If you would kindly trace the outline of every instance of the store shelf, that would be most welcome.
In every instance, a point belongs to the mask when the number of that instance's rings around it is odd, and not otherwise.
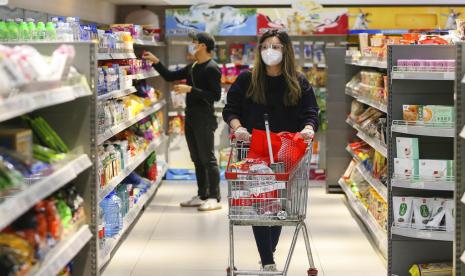
[[[386,202],[388,201],[387,188],[382,182],[375,178],[374,178],[370,172],[366,170],[362,163],[359,163],[356,167],[357,169],[364,178],[376,191]]]
[[[81,173],[92,165],[92,162],[86,154],[82,154],[68,159],[56,165],[56,169],[52,174],[33,183],[24,184],[25,189],[7,198],[2,202],[0,202],[0,226],[0,230],[11,224],[14,220],[31,208],[34,204],[48,196],[74,179]]]
[[[40,84],[44,87],[40,91],[22,92],[18,92],[17,94],[3,100],[0,100],[0,122],[43,108],[69,102],[81,97],[92,95],[92,93],[86,81],[80,77],[78,83],[72,85],[68,85],[57,87],[61,83],[57,82],[51,82],[47,84]]]
[[[100,60],[114,60],[131,59],[135,59],[137,58],[135,54],[136,53],[97,53],[97,59]]]
[[[358,60],[354,60],[350,57],[346,57],[346,64],[351,65],[365,67],[370,67],[382,69],[387,69],[387,61],[381,61],[374,59],[362,58]]]
[[[157,71],[153,70],[149,71],[151,72],[146,72],[134,75],[133,74],[134,79],[139,80],[151,78],[160,76],[160,75]]]
[[[347,152],[358,162],[362,162],[362,160],[354,153],[350,147],[351,146],[347,146],[346,149]]]
[[[158,111],[166,105],[166,100],[162,100],[157,103],[156,104],[140,113],[133,118],[114,126],[106,131],[104,133],[97,136],[97,144],[99,145],[103,143],[105,141],[109,139],[118,133],[122,131],[148,116]]]
[[[355,94],[350,88],[346,88],[345,93],[350,96],[354,98],[358,101],[367,105],[375,108],[385,113],[387,113],[387,105],[379,103],[365,97]]]
[[[401,120],[393,120],[391,130],[394,132],[417,135],[427,136],[444,137],[455,137],[455,129],[453,123],[449,124],[441,123],[432,123],[416,122],[412,122]]]
[[[50,250],[47,254],[43,262],[35,266],[27,275],[42,276],[57,275],[81,250],[89,241],[92,237],[92,234],[90,230],[88,225],[83,225],[85,226],[80,227],[78,231],[61,241]]]
[[[410,228],[394,226],[392,226],[391,231],[392,234],[401,236],[406,237],[429,240],[446,241],[453,241],[454,239],[454,232],[439,231],[427,230],[421,230]]]
[[[134,41],[134,45],[143,46],[161,47],[163,47],[167,45],[163,42],[160,42],[147,40],[135,39]]]
[[[137,89],[134,87],[129,87],[129,88],[118,90],[113,91],[102,95],[98,96],[98,100],[102,101],[107,100],[113,98],[117,98],[132,94],[133,93],[137,92]]]
[[[455,191],[455,179],[444,180],[424,179],[411,179],[396,177],[394,176],[391,180],[391,186],[394,187],[422,190],[426,190],[449,191]]]
[[[162,136],[147,146],[146,150],[142,153],[138,154],[129,165],[124,168],[119,175],[110,180],[104,188],[99,192],[98,199],[99,203],[102,200],[112,191],[130,174],[145,160],[163,143],[166,138],[165,136]]]
[[[356,214],[365,225],[368,228],[369,232],[376,242],[382,254],[387,258],[387,234],[385,230],[380,226],[368,210],[352,192],[348,186],[347,186],[342,178],[338,182],[342,189],[345,193],[347,197],[349,205]]]
[[[387,147],[384,145],[377,139],[366,134],[363,130],[359,130],[359,131],[357,134],[357,136],[368,144],[377,151],[387,158]]]
[[[124,218],[122,231],[114,238],[108,238],[105,243],[104,248],[100,251],[100,255],[98,259],[98,266],[100,271],[104,266],[111,258],[113,252],[118,246],[121,242],[126,233],[136,221],[140,213],[155,193],[161,184],[163,176],[166,174],[168,168],[166,164],[162,164],[160,167],[158,177],[149,190],[145,194],[141,196],[137,204],[131,208],[127,214]]]
[[[443,81],[450,80],[455,80],[455,71],[448,72],[444,72],[436,71],[438,72],[431,71],[433,72],[423,71],[402,71],[399,69],[396,70],[395,67],[391,74],[391,78],[393,79],[404,80],[445,80]]]
[[[354,120],[349,117],[346,119],[346,123],[352,127],[356,130],[359,131],[359,129],[358,125]]]

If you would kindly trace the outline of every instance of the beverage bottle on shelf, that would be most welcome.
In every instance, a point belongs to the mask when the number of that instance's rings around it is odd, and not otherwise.
[[[50,20],[53,20],[50,22],[54,25],[55,29],[59,27],[58,26],[59,21],[58,17],[54,17]]]
[[[26,21],[29,29],[30,35],[31,40],[36,40],[38,39],[37,32],[36,23],[35,25],[35,20],[31,18],[27,18]]]
[[[56,31],[56,40],[61,41],[65,41],[66,35],[66,31],[64,26],[64,22],[60,20],[59,21],[58,18],[56,23],[54,22],[55,27]]]
[[[42,41],[46,39],[46,28],[44,22],[39,21],[37,24],[36,29],[36,36],[37,40],[38,40]]]
[[[122,218],[120,208],[121,210],[121,201],[114,191],[113,191],[101,201],[100,205],[103,210],[104,217],[105,233],[105,237],[112,237],[118,234],[122,228]]]
[[[19,40],[24,41],[29,41],[31,38],[29,28],[27,23],[23,21],[19,23]]]
[[[1,42],[5,42],[8,41],[8,28],[6,22],[2,21],[0,21],[0,40]]]
[[[105,228],[104,215],[104,211],[102,207],[100,206],[99,205],[98,218],[97,222],[98,228],[99,247],[100,250],[102,250],[105,244]]]
[[[47,22],[45,29],[46,33],[45,39],[49,41],[53,41],[57,40],[57,31],[55,26],[53,22]]]
[[[67,42],[72,42],[74,39],[73,31],[70,24],[68,22],[64,22],[63,25],[62,29],[63,31],[63,40]]]
[[[9,32],[8,39],[10,41],[18,41],[19,37],[18,25],[17,24],[13,19],[9,19],[7,20],[8,34]]]
[[[81,38],[81,30],[79,22],[76,17],[68,17],[67,19],[67,23],[69,24],[73,34],[73,40],[75,41],[79,41]]]

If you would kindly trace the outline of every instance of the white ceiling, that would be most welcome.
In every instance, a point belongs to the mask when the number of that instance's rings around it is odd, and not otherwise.
[[[465,0],[318,0],[316,1],[324,5],[342,5],[346,6],[353,5],[465,5]],[[224,5],[225,1],[223,0],[104,0],[115,4],[126,5],[132,4],[135,5],[160,5],[164,6],[175,5],[190,5],[200,3],[209,3],[217,5]],[[249,5],[253,6],[262,5],[290,5],[293,0],[230,0],[226,3],[229,5]]]

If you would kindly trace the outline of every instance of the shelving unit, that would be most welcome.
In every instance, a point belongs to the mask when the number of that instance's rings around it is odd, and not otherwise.
[[[136,53],[98,53],[97,56],[97,58],[99,61],[104,60],[116,60],[131,59],[135,59],[137,58],[135,54]]]
[[[0,106],[0,128],[22,125],[21,119],[17,116],[28,114],[33,116],[38,115],[44,118],[62,139],[71,150],[67,155],[65,159],[54,165],[53,172],[43,178],[26,180],[21,190],[4,200],[0,202],[0,230],[10,224],[31,208],[39,201],[46,198],[58,190],[68,185],[73,185],[84,200],[83,204],[86,215],[83,225],[74,233],[62,240],[47,253],[41,263],[35,266],[29,275],[55,275],[70,261],[74,261],[76,275],[95,275],[96,268],[91,260],[96,257],[95,243],[96,223],[95,218],[96,192],[94,148],[91,142],[95,137],[95,104],[96,95],[94,86],[97,66],[96,59],[97,45],[89,42],[66,42],[74,47],[76,56],[72,64],[80,74],[64,81],[41,83],[33,83],[23,88],[15,95],[1,101]],[[63,42],[31,42],[26,44],[34,48],[43,55],[51,55]]]
[[[454,105],[454,84],[455,74],[451,72],[444,73],[438,72],[411,72],[401,71],[396,67],[398,59],[456,59],[456,46],[422,45],[389,45],[388,54],[389,107],[388,112],[388,166],[389,226],[388,232],[389,242],[388,275],[406,275],[413,264],[435,261],[452,261],[454,254],[454,232],[420,230],[404,227],[395,226],[393,215],[393,196],[429,197],[452,198],[454,194],[456,184],[452,178],[447,181],[415,180],[401,179],[394,175],[394,159],[396,155],[396,137],[418,137],[419,142],[420,159],[442,159],[449,160],[454,159],[454,146],[455,126],[438,126],[431,124],[420,124],[403,121],[403,104],[432,105]]]
[[[117,90],[101,95],[98,96],[98,100],[100,101],[109,100],[107,99],[117,98],[129,95],[138,91],[137,90],[134,86],[130,87],[125,89]]]
[[[153,41],[146,40],[136,39],[134,41],[134,45],[141,46],[161,47],[165,47],[167,45],[163,42]]]
[[[465,43],[457,43],[456,61],[455,100],[456,120],[454,157],[456,170],[455,174],[456,184],[456,188],[454,196],[455,200],[455,216],[456,222],[455,227],[454,258],[454,265],[455,275],[465,275],[465,233],[464,229],[465,223],[465,204],[461,200],[465,194],[465,131],[462,129],[465,124]]]
[[[347,196],[347,200],[351,208],[359,218],[364,224],[373,238],[380,251],[382,255],[386,258],[388,254],[387,243],[387,236],[386,232],[377,222],[368,210],[363,204],[353,193],[345,183],[343,179],[340,179],[338,182],[340,186],[344,192]]]
[[[368,135],[367,133],[362,130],[360,130],[357,134],[357,135],[360,139],[364,141],[377,151],[383,155],[385,157],[389,156],[388,155],[387,152],[387,148],[380,140]]]
[[[357,60],[353,60],[352,57],[347,56],[346,58],[345,56],[345,63],[348,65],[366,67],[371,67],[375,68],[386,69],[387,67],[387,62],[385,61],[381,61],[376,59],[368,58],[363,58],[363,57]]]
[[[345,93],[350,96],[354,98],[358,101],[367,105],[375,108],[385,113],[387,113],[387,105],[378,103],[372,100],[356,94],[351,89],[347,88],[346,87]]]
[[[167,169],[167,164],[163,163],[159,165],[159,171],[157,180],[153,183],[150,189],[143,195],[139,198],[138,203],[133,206],[129,211],[124,218],[123,223],[123,228],[119,234],[114,237],[109,239],[105,241],[104,247],[100,253],[98,259],[98,266],[100,271],[102,271],[107,263],[110,261],[115,251],[124,240],[127,234],[129,229],[135,224],[147,205],[151,199],[156,193],[161,184],[163,175],[166,174]]]

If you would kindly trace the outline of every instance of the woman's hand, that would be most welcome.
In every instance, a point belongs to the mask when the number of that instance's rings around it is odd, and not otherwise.
[[[192,91],[192,87],[188,85],[180,84],[179,85],[175,85],[174,87],[174,91],[178,94],[186,94],[191,92]]]
[[[314,130],[312,126],[311,125],[307,125],[300,133],[301,137],[306,141],[310,141],[313,140],[314,136]]]
[[[234,135],[237,141],[249,142],[251,137],[251,135],[247,130],[247,129],[241,126],[242,127],[238,127],[234,132]]]

